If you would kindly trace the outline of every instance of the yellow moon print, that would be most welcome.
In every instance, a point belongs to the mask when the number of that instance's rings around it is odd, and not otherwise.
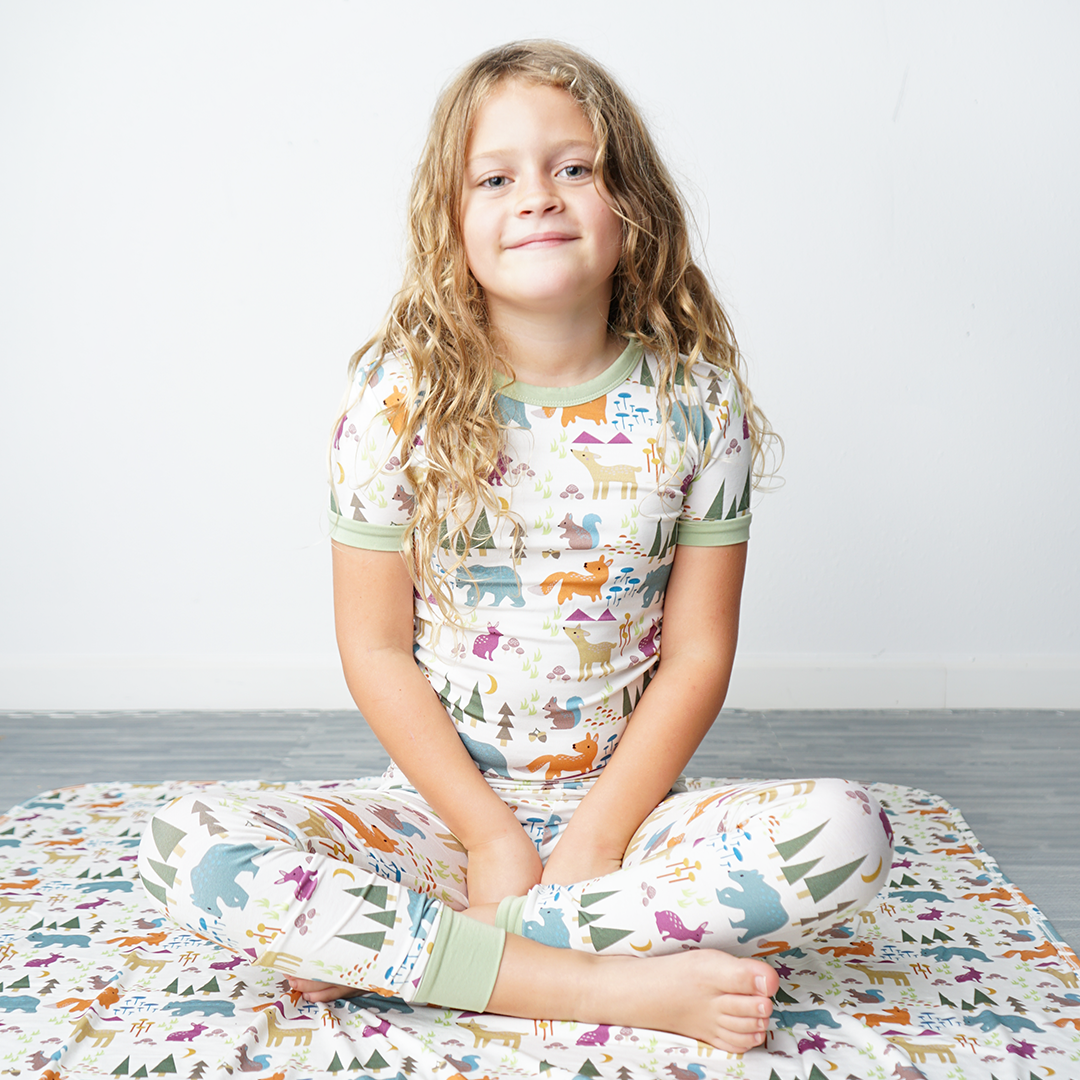
[[[350,870],[343,868],[338,868],[333,871],[332,877],[336,877],[340,874],[344,874],[350,878],[350,880],[356,881],[353,874]]]
[[[630,947],[636,951],[643,952],[650,950],[653,946],[651,938],[646,945],[641,947],[636,946],[630,943]]]
[[[880,873],[883,865],[883,861],[880,857],[878,867],[872,875],[860,875],[863,881],[868,883],[873,881]]]
[[[485,691],[486,695],[490,695],[495,693],[498,687],[497,681],[493,676],[489,674],[488,677],[490,681],[491,685],[489,690]]]
[[[510,507],[509,503],[504,497],[499,497],[499,503],[501,508],[504,512],[509,511]]]
[[[339,461],[337,464],[339,474],[338,483],[343,485],[344,481],[344,474],[343,467]]]

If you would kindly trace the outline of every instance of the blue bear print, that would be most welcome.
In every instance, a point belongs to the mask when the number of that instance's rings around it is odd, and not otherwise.
[[[191,874],[192,898],[198,908],[220,918],[222,914],[218,901],[229,907],[244,908],[248,900],[248,894],[238,883],[236,879],[242,873],[257,874],[258,868],[253,861],[256,856],[270,852],[272,848],[258,848],[249,843],[236,845],[218,844],[209,850]]]
[[[505,599],[509,598],[513,607],[523,607],[526,601],[522,595],[521,583],[513,568],[508,566],[471,566],[467,569],[459,569],[455,579],[457,587],[467,589],[465,603],[470,607],[478,606],[483,596],[488,593],[492,594],[492,606],[498,606]]]
[[[729,920],[731,927],[744,927],[746,932],[737,939],[744,944],[753,937],[777,930],[788,922],[789,916],[780,903],[778,891],[766,883],[761,872],[757,870],[738,870],[730,872],[729,877],[743,886],[741,890],[731,887],[715,891],[719,902],[724,905],[743,909],[744,917],[740,920]]]
[[[540,922],[530,920],[523,923],[522,930],[523,936],[544,944],[562,948],[570,948],[569,930],[562,921],[562,915],[559,909],[552,907],[539,908]]]

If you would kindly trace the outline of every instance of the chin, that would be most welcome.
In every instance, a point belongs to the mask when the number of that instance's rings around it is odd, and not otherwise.
[[[554,274],[539,280],[534,276],[528,289],[506,297],[504,302],[523,307],[538,307],[552,313],[572,310],[580,307],[587,298],[599,292],[596,282],[591,280],[584,281],[578,276]]]

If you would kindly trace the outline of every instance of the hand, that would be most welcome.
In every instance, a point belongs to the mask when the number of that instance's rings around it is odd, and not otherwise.
[[[522,896],[541,881],[543,866],[535,847],[523,829],[514,822],[506,832],[468,849],[467,886],[470,906],[497,903],[508,896]]]
[[[361,989],[293,977],[287,977],[292,992],[300,994],[308,1003],[326,1003],[342,998],[348,998],[363,993]]]
[[[601,877],[621,869],[621,860],[605,853],[593,850],[586,850],[575,845],[564,836],[556,846],[545,867],[541,879],[543,884],[568,885]]]

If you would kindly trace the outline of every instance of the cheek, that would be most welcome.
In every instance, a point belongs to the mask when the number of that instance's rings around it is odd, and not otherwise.
[[[606,206],[598,224],[599,245],[603,254],[605,262],[613,273],[621,258],[623,238],[623,224],[620,218]]]
[[[486,220],[483,214],[466,211],[462,217],[462,241],[468,266],[475,276],[483,272],[483,267],[490,262],[493,245],[496,239],[490,222]]]

